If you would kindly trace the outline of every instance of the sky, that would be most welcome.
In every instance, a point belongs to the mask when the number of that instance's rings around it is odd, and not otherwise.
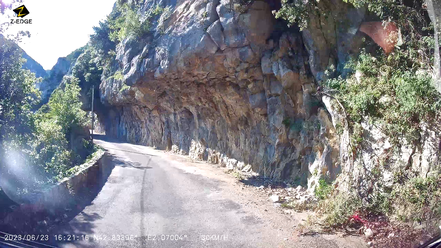
[[[15,0],[0,0],[0,2],[11,3],[13,8],[5,11],[13,16],[13,9],[24,4],[30,13],[23,19],[32,19],[32,24],[12,24],[6,32],[14,34],[19,30],[30,31],[31,37],[23,40],[19,45],[30,56],[44,67],[44,69],[49,70],[56,64],[58,57],[65,57],[73,51],[87,44],[89,37],[93,32],[93,26],[97,26],[100,20],[103,20],[110,13],[116,0],[23,0],[22,3],[12,3]],[[0,16],[0,24],[5,21],[6,16]]]

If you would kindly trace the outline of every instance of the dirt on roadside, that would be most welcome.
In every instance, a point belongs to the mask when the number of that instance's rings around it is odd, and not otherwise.
[[[293,247],[315,247],[311,245],[313,239],[315,244],[321,244],[316,247],[351,247],[369,247],[363,238],[358,235],[349,235],[343,232],[330,234],[326,233],[304,232],[303,226],[314,213],[310,211],[297,212],[291,209],[283,208],[281,202],[275,202],[269,198],[275,194],[279,195],[283,198],[289,196],[289,191],[293,190],[292,186],[282,182],[276,182],[258,177],[256,175],[244,174],[241,176],[217,165],[208,163],[203,161],[194,161],[188,157],[183,155],[178,155],[170,152],[158,151],[166,155],[170,159],[180,163],[185,166],[184,170],[223,182],[221,191],[227,193],[229,198],[232,198],[243,206],[246,211],[249,211],[278,231],[278,235],[282,235],[286,241],[293,244]]]

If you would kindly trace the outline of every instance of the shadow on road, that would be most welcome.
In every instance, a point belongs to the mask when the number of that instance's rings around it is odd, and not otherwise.
[[[127,143],[126,141],[111,137],[104,134],[93,134],[93,139],[96,140],[100,140],[113,143]]]
[[[148,162],[144,166],[139,163],[126,160],[114,154],[107,153],[105,160],[105,163],[111,166],[109,171],[103,175],[100,175],[100,179],[97,180],[98,184],[94,188],[90,188],[88,191],[82,192],[83,196],[79,205],[66,214],[66,218],[60,223],[57,223],[51,227],[52,236],[57,235],[71,236],[82,237],[88,236],[89,237],[93,237],[93,235],[100,235],[94,231],[95,226],[94,222],[103,218],[104,217],[96,213],[88,214],[83,211],[87,206],[93,205],[93,201],[98,194],[99,194],[103,187],[107,182],[111,182],[109,178],[111,172],[115,167],[132,168],[147,171],[145,170],[150,169],[153,167],[147,166],[152,158],[147,158]],[[50,244],[56,245],[60,245],[64,243],[72,243],[72,241],[64,240],[65,241],[53,240]],[[92,239],[88,241],[90,247],[94,247],[94,240]],[[85,248],[84,244],[84,243],[80,245]]]
[[[92,172],[95,177],[96,174],[95,180],[86,184],[83,188],[69,199],[67,206],[60,208],[54,208],[41,210],[38,204],[23,204],[16,207],[13,211],[8,214],[0,224],[0,231],[12,234],[42,234],[46,235],[50,233],[52,238],[54,235],[63,234],[58,231],[60,226],[63,226],[79,215],[88,222],[80,225],[73,225],[72,229],[67,228],[62,230],[70,235],[77,234],[84,234],[93,233],[93,222],[102,217],[97,214],[89,215],[82,213],[86,207],[93,204],[92,202],[100,192],[107,181],[113,169],[118,162],[111,155],[105,155],[104,159],[106,164],[102,169],[97,169]]]
[[[148,163],[144,166],[141,164],[142,163],[125,160],[124,160],[114,155],[109,155],[109,159],[113,165],[113,166],[117,166],[125,168],[129,167],[130,168],[140,169],[142,170],[146,169],[150,169],[153,168],[147,165],[151,162],[151,158],[146,158],[147,162]],[[153,156],[152,154],[151,156]]]
[[[146,171],[152,168],[149,164],[155,155],[129,150],[121,150],[112,148],[112,150],[117,150],[129,153],[136,154],[135,156],[145,156],[145,163],[134,162],[125,159],[115,154],[107,153],[103,158],[104,168],[95,170],[92,175],[96,175],[96,180],[87,184],[76,194],[68,201],[71,203],[61,209],[54,209],[34,210],[39,209],[37,204],[16,205],[12,211],[9,207],[15,204],[6,204],[6,201],[2,200],[5,209],[9,209],[9,211],[4,211],[0,223],[0,237],[6,233],[11,234],[34,234],[49,235],[49,241],[44,243],[57,246],[67,243],[71,243],[74,240],[59,240],[55,235],[63,235],[62,238],[84,237],[84,235],[94,235],[95,222],[104,217],[97,213],[85,213],[84,209],[89,206],[93,205],[94,200],[108,181],[110,175],[115,167],[132,168]],[[95,134],[93,139],[116,143],[126,143],[103,135]],[[94,247],[94,243],[91,239],[89,243],[90,247]]]

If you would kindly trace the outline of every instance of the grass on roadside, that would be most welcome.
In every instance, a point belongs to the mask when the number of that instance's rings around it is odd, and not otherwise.
[[[93,149],[93,153],[90,154],[86,159],[83,164],[75,166],[71,168],[65,173],[65,177],[59,180],[60,181],[61,181],[74,175],[85,168],[86,167],[90,165],[90,163],[99,158],[104,153],[104,149],[100,146],[98,145],[94,145]]]

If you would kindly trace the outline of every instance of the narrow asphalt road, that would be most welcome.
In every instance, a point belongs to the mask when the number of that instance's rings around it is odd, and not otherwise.
[[[299,238],[293,231],[298,220],[285,217],[279,213],[271,215],[272,210],[263,205],[255,206],[251,203],[256,199],[246,200],[252,196],[237,184],[232,176],[224,173],[219,169],[204,163],[193,163],[183,156],[174,155],[147,147],[98,139],[95,142],[105,148],[112,157],[111,163],[115,166],[103,187],[95,199],[70,221],[59,226],[52,235],[58,235],[62,238],[75,239],[68,242],[55,242],[54,245],[64,247],[233,247],[360,247],[361,243],[359,239],[352,239],[318,235]]]

